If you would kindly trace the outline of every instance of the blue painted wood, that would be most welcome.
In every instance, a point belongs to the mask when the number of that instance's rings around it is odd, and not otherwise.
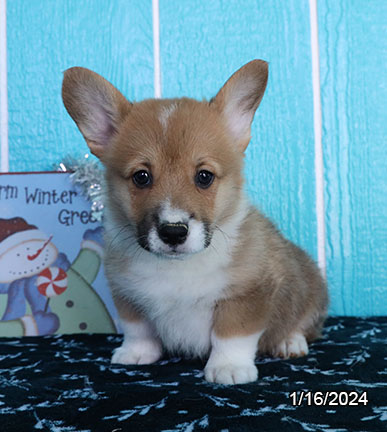
[[[69,67],[77,65],[87,67],[94,70],[113,82],[124,94],[131,98],[140,99],[153,96],[153,51],[151,2],[118,0],[93,0],[39,1],[12,0],[7,3],[9,113],[10,171],[39,170],[48,170],[67,155],[82,155],[87,152],[87,148],[75,125],[66,112],[61,101],[61,90],[62,72]]]
[[[321,89],[323,112],[323,140],[325,165],[328,280],[331,288],[332,312],[336,314],[361,315],[387,314],[387,228],[386,147],[387,125],[385,116],[387,95],[385,67],[387,59],[387,4],[386,0],[348,1],[319,0],[319,30],[321,65]]]
[[[305,248],[316,258],[316,226],[315,201],[313,106],[309,16],[308,0],[273,1],[240,0],[185,1],[179,2],[163,0],[160,4],[160,15],[162,90],[164,97],[187,96],[198,98],[210,98],[216,93],[230,75],[245,63],[258,57],[270,62],[270,76],[267,90],[255,119],[252,132],[252,141],[247,151],[246,162],[247,189],[254,202],[264,210],[290,238]]]
[[[313,118],[309,16],[308,0],[243,0],[181,1],[161,0],[160,9],[162,87],[164,97],[185,95],[198,98],[213,96],[234,71],[253,58],[262,58],[270,62],[270,77],[267,91],[253,125],[253,137],[246,156],[247,189],[254,202],[294,241],[304,247],[316,258],[316,233]],[[386,95],[385,76],[381,68],[387,58],[386,31],[387,2],[383,0],[343,2],[320,0],[318,4],[322,89],[327,237],[328,278],[332,301],[332,314],[386,314],[387,302],[386,246],[387,232],[385,220],[387,205],[385,150],[386,123],[384,118]],[[62,105],[60,94],[62,71],[74,65],[89,67],[108,78],[129,98],[139,100],[154,95],[153,82],[152,9],[150,1],[102,0],[31,1],[14,0],[7,2],[10,167],[12,171],[46,170],[69,154],[82,155],[88,151],[83,139]]]

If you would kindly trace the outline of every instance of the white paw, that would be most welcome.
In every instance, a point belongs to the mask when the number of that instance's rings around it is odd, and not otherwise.
[[[225,363],[221,364],[207,364],[204,370],[206,381],[222,384],[242,384],[252,382],[257,380],[258,376],[258,371],[256,367],[253,363],[244,364]]]
[[[125,364],[123,365],[136,364],[141,365],[150,364],[155,362],[161,357],[162,353],[162,348],[160,343],[156,340],[148,339],[142,340],[132,340],[132,341],[123,343],[123,345],[115,350],[110,363],[117,364]]]
[[[295,332],[290,335],[288,339],[282,341],[279,345],[274,353],[275,356],[283,358],[288,358],[299,357],[304,356],[308,354],[308,345],[304,336],[304,335],[298,332]]]

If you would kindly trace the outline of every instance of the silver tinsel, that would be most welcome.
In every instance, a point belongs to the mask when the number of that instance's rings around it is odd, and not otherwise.
[[[60,163],[55,168],[56,171],[65,172],[69,172],[72,183],[79,188],[81,192],[91,203],[91,214],[96,220],[101,221],[103,216],[104,202],[103,204],[104,188],[104,169],[98,160],[92,160],[89,154],[85,154],[83,158],[79,159],[69,156],[67,157]]]

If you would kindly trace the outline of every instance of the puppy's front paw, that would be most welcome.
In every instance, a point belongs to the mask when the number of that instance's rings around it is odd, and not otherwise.
[[[258,377],[258,371],[256,367],[253,363],[244,364],[224,363],[217,364],[207,364],[204,370],[206,381],[222,384],[243,384],[251,382],[256,381]]]
[[[120,347],[115,350],[110,363],[117,364],[122,364],[126,365],[133,364],[144,365],[153,363],[157,361],[161,357],[162,353],[162,349],[161,345],[158,341],[150,339],[146,339],[142,340],[135,340],[128,342],[126,342]]]

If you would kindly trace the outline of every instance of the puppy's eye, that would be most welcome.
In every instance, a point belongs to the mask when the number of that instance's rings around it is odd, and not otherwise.
[[[214,174],[206,170],[201,170],[196,174],[195,178],[195,182],[197,186],[203,189],[205,189],[209,187],[212,183],[214,179]]]
[[[152,183],[152,178],[150,173],[145,170],[142,170],[135,172],[132,177],[133,181],[136,186],[140,188],[144,188],[150,186]]]

